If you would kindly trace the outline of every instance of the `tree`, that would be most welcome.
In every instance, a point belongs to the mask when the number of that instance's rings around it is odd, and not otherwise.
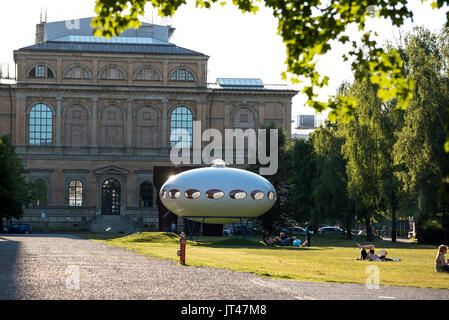
[[[278,152],[278,171],[273,175],[264,176],[274,187],[277,192],[277,199],[273,207],[265,213],[259,217],[262,227],[266,230],[272,231],[275,224],[278,225],[283,224],[290,215],[288,208],[288,204],[287,199],[289,195],[290,187],[288,182],[291,172],[291,158],[290,151],[291,139],[288,137],[284,128],[277,128],[275,124],[272,123],[263,127],[262,129],[266,129],[266,145],[271,145],[270,136],[270,129],[278,129],[278,149],[275,151]],[[261,166],[258,160],[257,163],[248,166],[248,170],[258,173]]]
[[[288,198],[289,204],[289,210],[296,221],[311,221],[311,211],[313,206],[312,189],[312,185],[315,175],[315,162],[313,145],[310,140],[297,139],[292,142],[291,153],[291,173],[289,179],[291,190]]]
[[[348,208],[348,195],[346,191],[347,176],[345,170],[346,163],[341,154],[342,138],[337,135],[338,127],[328,122],[325,128],[319,128],[312,134],[310,138],[314,148],[315,158],[315,178],[312,184],[312,196],[313,200],[312,217],[313,225],[317,226],[320,221],[331,221],[335,223],[343,220],[347,226],[352,219],[348,216],[351,212]]]
[[[415,217],[418,241],[423,243],[423,228],[426,221],[434,217],[440,209],[443,218],[448,215],[447,206],[448,194],[438,192],[438,186],[442,179],[449,174],[449,154],[445,153],[442,148],[447,134],[445,124],[448,120],[447,102],[449,98],[447,66],[448,56],[444,54],[445,50],[438,36],[422,28],[417,28],[406,39],[406,45],[404,51],[408,75],[416,81],[412,99],[404,115],[404,126],[397,136],[397,141],[394,147],[394,156],[395,164],[403,168],[397,175],[402,184],[404,194],[407,196],[407,205],[403,206],[412,212]]]
[[[0,230],[3,230],[3,219],[16,218],[20,218],[23,214],[23,207],[28,204],[30,200],[29,191],[29,187],[25,176],[26,172],[21,161],[15,152],[15,148],[11,143],[10,136],[6,135],[0,138],[0,201],[1,205],[0,210]]]
[[[358,105],[356,110],[354,119],[342,125],[342,133],[345,137],[345,141],[342,148],[343,156],[347,159],[346,172],[348,176],[348,191],[350,195],[356,199],[358,208],[359,216],[365,220],[367,239],[369,241],[373,240],[371,224],[372,213],[377,210],[382,199],[379,186],[379,178],[382,174],[381,159],[380,147],[382,143],[382,131],[379,130],[384,120],[381,113],[382,107],[382,103],[376,93],[378,86],[368,81],[355,81],[347,90],[346,94],[355,97]]]

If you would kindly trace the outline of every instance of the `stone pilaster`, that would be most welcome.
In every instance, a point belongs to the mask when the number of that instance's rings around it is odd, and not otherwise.
[[[168,85],[168,61],[164,60],[163,63],[163,75],[162,73],[163,80],[162,78],[163,82],[163,85]]]
[[[224,103],[224,129],[227,129],[232,128],[231,123],[230,116],[232,108],[231,104],[229,101],[225,100]]]
[[[91,149],[93,153],[96,153],[97,151],[98,146],[97,135],[97,108],[98,98],[93,98],[92,101],[92,117],[91,122],[92,120],[91,126],[92,130],[91,139]]]
[[[61,153],[62,151],[62,102],[62,98],[60,97],[56,97],[56,146],[56,150],[55,148],[56,153]]]
[[[167,121],[168,114],[167,116],[168,110],[168,100],[166,99],[162,99],[162,131],[161,135],[162,139],[162,146],[163,148],[167,148],[168,146],[168,141],[167,137],[168,129],[168,119]]]
[[[258,109],[259,123],[259,128],[264,126],[265,119],[264,115],[265,109],[265,104],[263,103],[259,103]]]
[[[15,108],[15,137],[12,141],[17,145],[23,145],[28,144],[28,140],[24,133],[29,132],[28,127],[28,121],[27,117],[30,114],[26,112],[26,97],[22,94],[18,92],[16,95]]]
[[[57,97],[56,100],[57,100],[56,113],[56,147],[59,148],[62,146],[62,99],[61,97]]]
[[[127,136],[126,145],[127,152],[131,151],[133,143],[133,119],[132,114],[133,116],[133,99],[128,99],[127,117],[126,136]]]

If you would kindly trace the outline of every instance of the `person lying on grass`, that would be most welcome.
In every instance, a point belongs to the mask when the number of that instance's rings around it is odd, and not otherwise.
[[[449,272],[449,259],[447,260],[445,260],[445,254],[447,253],[448,249],[449,248],[445,245],[440,245],[438,249],[438,252],[435,261],[435,271],[438,272]]]
[[[282,246],[292,246],[303,247],[307,245],[307,241],[305,241],[301,246],[301,240],[296,237],[297,236],[293,236],[291,237],[287,237],[279,243],[276,244],[280,244]]]
[[[274,238],[269,240],[270,244],[275,245],[273,244],[281,245],[284,240],[288,239],[284,232],[280,232],[280,235],[275,237]]]
[[[302,247],[307,246],[307,239],[301,246],[301,240],[299,239],[295,236],[290,237],[286,237],[284,233],[281,232],[280,234],[281,235],[274,238],[273,239],[269,238],[269,234],[270,233],[266,232],[263,237],[263,242],[266,244],[271,245],[292,246]]]
[[[360,260],[379,261],[400,261],[400,259],[388,258],[386,257],[387,253],[387,251],[386,250],[382,250],[377,253],[379,254],[375,254],[375,246],[370,244],[371,245],[365,245],[363,246],[358,243],[356,243],[357,247],[360,249],[361,255]],[[365,250],[369,250],[368,252]]]

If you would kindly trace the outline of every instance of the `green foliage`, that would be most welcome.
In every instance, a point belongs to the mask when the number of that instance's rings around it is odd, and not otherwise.
[[[423,242],[427,243],[428,244],[440,245],[446,243],[445,240],[444,230],[441,224],[436,221],[431,221],[427,223],[426,223],[423,230]]]
[[[297,139],[292,142],[291,155],[291,161],[292,165],[291,172],[289,179],[290,187],[290,193],[288,199],[289,203],[288,206],[293,218],[297,221],[305,222],[311,220],[311,212],[313,205],[313,200],[311,192],[312,188],[312,183],[315,177],[315,162],[313,145],[309,140]]]
[[[3,218],[18,218],[23,215],[23,207],[28,204],[30,198],[29,195],[29,188],[25,176],[26,172],[21,161],[15,152],[15,148],[11,143],[10,136],[2,136],[0,139],[0,201],[1,205],[0,210],[0,220]]]
[[[285,128],[277,128],[275,124],[272,123],[261,128],[266,130],[266,144],[267,146],[271,145],[270,136],[270,129],[278,129],[278,170],[276,174],[267,176],[265,177],[274,187],[277,191],[277,201],[273,207],[259,218],[263,228],[271,231],[273,227],[273,224],[282,224],[290,214],[288,210],[288,199],[290,187],[288,181],[291,174],[291,157],[290,153],[291,145],[291,139],[287,136]],[[249,170],[258,174],[261,165],[258,161],[256,164],[247,166]]]
[[[342,138],[337,136],[337,126],[330,126],[329,122],[327,128],[319,128],[312,134],[310,139],[313,144],[315,163],[315,177],[312,183],[312,189],[313,207],[311,211],[313,223],[316,227],[318,221],[328,221],[334,223],[342,218],[347,211],[347,204],[348,195],[346,191],[347,176],[345,170],[346,163],[341,154]]]
[[[422,224],[427,220],[433,217],[440,206],[442,216],[449,216],[449,207],[443,204],[448,202],[449,193],[438,192],[438,186],[444,177],[449,175],[449,154],[445,153],[443,147],[447,135],[444,124],[448,121],[447,102],[449,98],[448,76],[445,66],[449,57],[445,53],[447,49],[445,42],[441,42],[438,36],[424,29],[418,28],[406,38],[406,46],[404,53],[407,63],[406,67],[410,77],[414,78],[416,82],[413,98],[405,111],[403,128],[397,132],[397,140],[394,146],[394,160],[396,165],[402,169],[396,173],[402,185],[404,195],[408,203],[407,207],[411,209],[418,223],[418,240],[422,238]]]

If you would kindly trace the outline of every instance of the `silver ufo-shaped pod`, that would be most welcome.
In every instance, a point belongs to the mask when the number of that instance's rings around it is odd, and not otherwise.
[[[211,167],[188,170],[169,178],[162,187],[159,194],[161,200],[165,207],[180,217],[187,217],[191,220],[200,221],[205,217],[204,222],[214,224],[233,223],[258,217],[270,209],[276,201],[276,191],[271,183],[263,177],[254,173],[245,170],[227,167],[227,163],[222,160],[216,159]]]

